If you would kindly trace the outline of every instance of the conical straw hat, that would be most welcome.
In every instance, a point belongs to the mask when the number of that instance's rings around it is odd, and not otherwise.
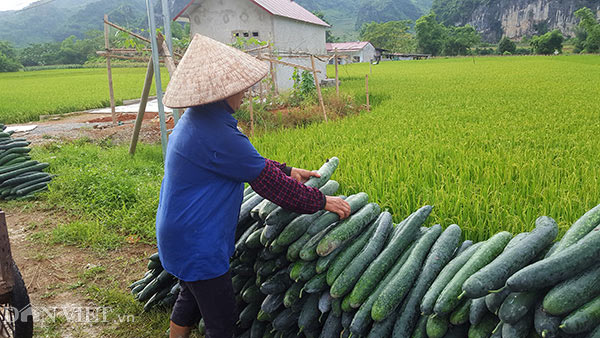
[[[237,49],[196,33],[168,85],[163,100],[164,105],[173,108],[185,108],[215,102],[221,100],[248,89],[266,76],[269,70],[269,65]]]

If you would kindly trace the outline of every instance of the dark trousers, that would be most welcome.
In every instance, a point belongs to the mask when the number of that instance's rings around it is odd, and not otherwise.
[[[234,331],[234,326],[237,319],[235,300],[230,271],[227,273],[219,277],[213,279],[191,282],[180,281],[181,290],[174,306],[171,317],[171,321],[180,326],[188,327],[195,326],[202,317],[206,326],[206,338],[229,338],[233,337]]]

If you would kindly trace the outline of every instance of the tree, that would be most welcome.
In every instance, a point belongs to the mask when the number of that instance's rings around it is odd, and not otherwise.
[[[443,54],[448,55],[467,55],[469,49],[477,44],[481,41],[481,37],[473,27],[467,24],[467,25],[460,27],[454,27],[454,26],[447,28],[447,39],[444,41]]]
[[[4,41],[0,41],[0,72],[14,72],[20,70],[22,67],[17,58],[17,54],[13,46],[8,42]]]
[[[377,48],[386,49],[395,52],[412,52],[415,48],[415,43],[413,35],[409,33],[411,21],[409,20],[404,20],[402,21],[392,21],[381,23],[372,22],[363,24],[361,28],[359,37],[361,41],[368,41]]]
[[[552,31],[540,36],[533,36],[530,43],[534,51],[534,53],[548,55],[554,53],[555,51],[562,52],[562,45],[564,41],[564,38],[560,30],[556,29]]]
[[[431,12],[430,14],[423,16],[417,20],[415,25],[417,46],[420,51],[427,54],[436,55],[441,54],[448,34],[446,27],[437,21],[435,12]]]
[[[31,44],[20,51],[19,56],[20,61],[25,67],[38,66],[57,64],[58,62],[60,50],[60,43],[39,43],[37,44]]]
[[[600,24],[596,19],[594,14],[588,7],[583,7],[575,12],[575,16],[580,20],[578,28],[582,35],[576,36],[578,40],[576,45],[581,51],[592,53],[600,51]]]
[[[515,54],[516,52],[516,43],[511,40],[507,37],[505,35],[500,41],[498,45],[498,54],[504,54],[507,52],[511,54]]]

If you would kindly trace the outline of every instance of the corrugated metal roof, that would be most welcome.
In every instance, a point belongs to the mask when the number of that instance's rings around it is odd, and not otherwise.
[[[292,0],[249,0],[251,1],[268,12],[273,15],[284,17],[317,25],[328,27],[331,26]],[[192,0],[175,16],[174,20],[183,15],[190,6],[196,0]]]
[[[326,43],[326,48],[328,52],[332,52],[336,49],[339,51],[357,51],[361,50],[367,46],[370,42],[366,41],[362,41],[364,42],[353,42],[331,43]]]

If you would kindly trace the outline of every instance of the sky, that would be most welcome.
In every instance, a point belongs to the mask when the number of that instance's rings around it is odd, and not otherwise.
[[[35,0],[0,0],[0,11],[12,10],[16,10],[21,9],[33,2],[37,1]]]

